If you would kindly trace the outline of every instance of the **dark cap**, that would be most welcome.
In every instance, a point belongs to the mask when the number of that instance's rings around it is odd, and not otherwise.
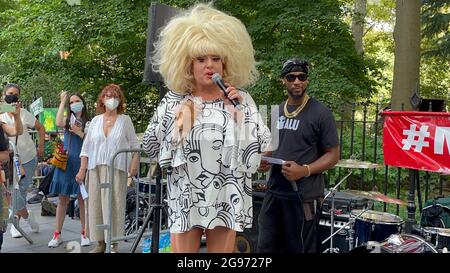
[[[308,75],[309,67],[309,63],[305,60],[297,58],[291,58],[293,59],[289,59],[283,63],[283,66],[281,72],[281,77],[283,77],[287,74],[291,72],[303,72]]]

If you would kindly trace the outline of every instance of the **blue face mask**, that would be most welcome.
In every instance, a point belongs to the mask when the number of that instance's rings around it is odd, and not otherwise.
[[[84,107],[83,103],[81,102],[75,102],[70,105],[70,107],[71,111],[75,113],[77,113],[81,112]]]

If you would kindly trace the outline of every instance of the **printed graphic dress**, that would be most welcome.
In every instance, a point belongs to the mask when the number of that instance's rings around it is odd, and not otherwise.
[[[149,156],[158,160],[161,168],[168,168],[172,170],[167,179],[169,226],[172,233],[186,232],[193,228],[212,229],[218,226],[223,226],[238,231],[252,227],[252,199],[251,174],[257,171],[260,161],[260,153],[268,150],[270,139],[270,132],[263,121],[251,96],[244,91],[240,91],[243,101],[243,114],[237,123],[232,117],[222,99],[211,101],[203,101],[198,97],[183,95],[170,91],[164,97],[153,116],[143,137],[143,148]],[[180,109],[179,104],[192,100],[197,110],[193,125],[187,136],[180,141],[175,124],[175,114]]]

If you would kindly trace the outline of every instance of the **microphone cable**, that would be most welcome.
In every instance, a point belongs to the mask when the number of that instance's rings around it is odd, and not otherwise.
[[[305,222],[305,212],[303,204],[303,199],[300,192],[299,191],[296,182],[297,181],[289,180],[293,188],[293,190],[296,194],[298,198],[300,207],[300,212],[302,221],[301,223],[300,236],[302,253],[305,253],[305,248],[304,244],[303,233]]]

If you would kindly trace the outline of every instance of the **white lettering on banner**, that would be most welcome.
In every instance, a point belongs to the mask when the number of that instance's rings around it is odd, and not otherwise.
[[[287,119],[283,116],[280,116],[277,123],[277,129],[297,130],[299,125],[299,120],[293,119]]]
[[[441,154],[441,156],[444,152],[444,145],[445,141],[447,144],[447,148],[449,155],[450,153],[450,127],[436,127],[435,141],[434,146],[434,153],[437,154]]]
[[[422,147],[429,147],[429,142],[424,139],[429,138],[430,134],[428,130],[428,126],[421,126],[418,131],[416,124],[411,124],[409,130],[403,130],[403,134],[408,137],[402,140],[403,147],[401,149],[409,151],[415,145],[414,152],[422,152]],[[434,154],[443,155],[444,153],[444,146],[446,142],[447,148],[448,154],[450,154],[450,127],[440,127],[436,126],[435,134],[434,139]]]
[[[424,140],[427,136],[428,138],[430,134],[428,131],[428,126],[421,126],[419,131],[417,128],[416,124],[411,124],[409,130],[403,130],[403,135],[407,135],[407,138],[402,140],[402,144],[404,144],[402,148],[404,150],[410,150],[412,146],[415,146],[414,152],[421,152],[423,147],[429,147],[429,142]]]

